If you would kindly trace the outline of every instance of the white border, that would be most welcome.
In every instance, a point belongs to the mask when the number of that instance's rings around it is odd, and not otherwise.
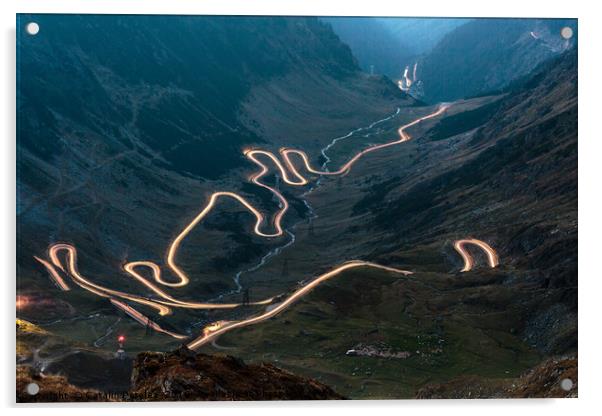
[[[62,0],[55,0],[51,2],[44,0],[21,0],[18,11],[25,12],[104,13],[143,14],[233,14],[272,15],[317,15],[322,16],[337,15],[360,16],[416,16],[473,17],[576,17],[566,5],[566,2],[554,1],[547,1],[543,7],[530,6],[524,1],[507,0],[489,3],[483,8],[483,2],[475,1],[411,1],[397,2],[378,0],[362,1],[324,1],[308,0],[304,1],[262,0],[231,0],[227,1],[213,0],[194,1],[186,0],[146,0],[142,2],[138,0],[88,0],[84,1]],[[462,6],[464,2],[472,5],[470,7]]]
[[[193,414],[212,413],[259,415],[282,413],[285,407],[287,416],[343,411],[347,415],[365,415],[373,408],[380,413],[388,413],[464,415],[470,414],[505,415],[509,413],[545,413],[550,415],[589,414],[601,409],[600,336],[600,305],[602,295],[598,265],[601,203],[601,136],[598,129],[598,114],[602,95],[599,80],[602,69],[600,62],[602,16],[596,13],[595,2],[561,1],[530,2],[523,0],[501,0],[493,2],[462,0],[384,1],[316,0],[160,0],[4,0],[0,2],[2,26],[2,51],[0,69],[3,86],[2,90],[0,126],[3,130],[1,172],[2,217],[4,221],[0,263],[4,266],[2,274],[5,318],[1,321],[4,336],[1,343],[3,362],[1,393],[3,398],[2,403],[12,415],[14,411],[14,355],[15,187],[15,13],[108,13],[131,14],[236,14],[429,16],[458,17],[579,17],[579,196],[579,286],[579,361],[579,399],[566,400],[424,401],[358,401],[342,403],[316,402],[240,403],[187,403],[127,404],[128,411],[165,416],[165,412]],[[89,405],[74,404],[28,407],[19,406],[27,413],[42,412],[48,416],[86,413],[90,415],[124,411],[124,404]]]

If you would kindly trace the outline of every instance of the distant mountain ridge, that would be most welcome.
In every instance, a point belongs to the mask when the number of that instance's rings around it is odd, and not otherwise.
[[[331,25],[334,31],[351,49],[359,64],[364,71],[385,75],[392,79],[399,79],[402,75],[405,66],[411,64],[421,55],[429,51],[444,35],[458,26],[466,23],[470,19],[452,19],[391,17],[392,18],[374,17],[324,17],[320,19]]]
[[[409,61],[414,54],[411,44],[397,37],[377,18],[365,17],[332,17],[320,19],[331,25],[338,37],[350,47],[363,71],[370,73],[383,74],[393,79],[400,77],[404,64]]]

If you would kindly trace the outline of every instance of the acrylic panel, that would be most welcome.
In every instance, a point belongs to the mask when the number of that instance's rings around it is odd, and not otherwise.
[[[21,14],[17,16],[17,199],[16,393],[18,402],[386,399],[577,397],[577,19],[105,15]]]

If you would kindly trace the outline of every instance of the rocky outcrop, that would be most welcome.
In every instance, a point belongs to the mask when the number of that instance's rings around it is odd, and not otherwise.
[[[269,364],[246,364],[241,360],[231,356],[213,356],[197,354],[184,348],[171,353],[161,353],[149,352],[139,354],[134,364],[132,379],[131,399],[148,401],[183,400],[309,400],[342,399],[344,398],[328,387],[314,380],[297,376]]]
[[[83,389],[70,384],[64,376],[52,375],[42,376],[32,371],[31,367],[25,366],[18,366],[16,374],[16,399],[17,403],[47,402],[79,402],[102,401],[111,401],[112,399],[107,395],[95,390]]]
[[[427,385],[417,391],[416,398],[421,399],[455,399],[478,398],[574,398],[578,397],[577,374],[577,357],[565,357],[549,359],[514,379],[487,379],[476,376],[465,376],[457,378],[445,383]]]

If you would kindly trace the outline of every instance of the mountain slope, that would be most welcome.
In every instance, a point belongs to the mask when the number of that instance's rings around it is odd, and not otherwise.
[[[578,397],[577,374],[577,357],[562,357],[558,359],[549,359],[515,379],[487,380],[469,376],[461,377],[444,383],[424,386],[416,394],[416,399],[465,399],[488,398],[573,398]],[[570,380],[575,384],[568,390],[563,390],[561,382],[566,379]]]
[[[213,178],[242,163],[239,150],[242,144],[262,141],[241,125],[238,119],[241,103],[252,87],[273,78],[284,76],[302,67],[307,73],[317,73],[335,80],[353,79],[358,69],[350,52],[325,25],[315,19],[140,16],[133,17],[105,16],[63,16],[43,15],[34,18],[44,29],[39,36],[19,36],[19,104],[21,114],[25,114],[19,129],[21,146],[39,156],[54,155],[65,141],[62,124],[71,124],[70,129],[87,127],[91,134],[105,135],[105,145],[118,149],[139,149],[154,155],[154,161],[177,171]],[[208,149],[224,163],[215,164],[213,159],[204,159]],[[21,21],[26,22],[34,17],[22,16]]]
[[[418,78],[423,82],[424,99],[430,102],[449,101],[502,88],[514,80],[528,74],[542,62],[565,51],[575,45],[575,37],[569,40],[563,39],[560,35],[560,29],[564,26],[572,27],[576,34],[577,22],[573,19],[562,20],[516,19],[477,19],[459,27],[447,34],[419,64]]]
[[[453,155],[441,156],[452,163],[445,173],[437,174],[406,190],[383,206],[376,220],[382,228],[394,226],[407,243],[434,239],[439,240],[463,233],[488,237],[493,241],[506,266],[510,267],[517,281],[532,285],[530,307],[525,310],[525,325],[522,329],[525,340],[545,353],[562,353],[576,349],[577,224],[577,54],[573,50],[539,68],[529,80],[522,83],[500,101],[487,122],[477,129],[445,140],[454,150]],[[462,166],[453,167],[453,160],[462,160]],[[391,218],[404,218],[392,224]]]

